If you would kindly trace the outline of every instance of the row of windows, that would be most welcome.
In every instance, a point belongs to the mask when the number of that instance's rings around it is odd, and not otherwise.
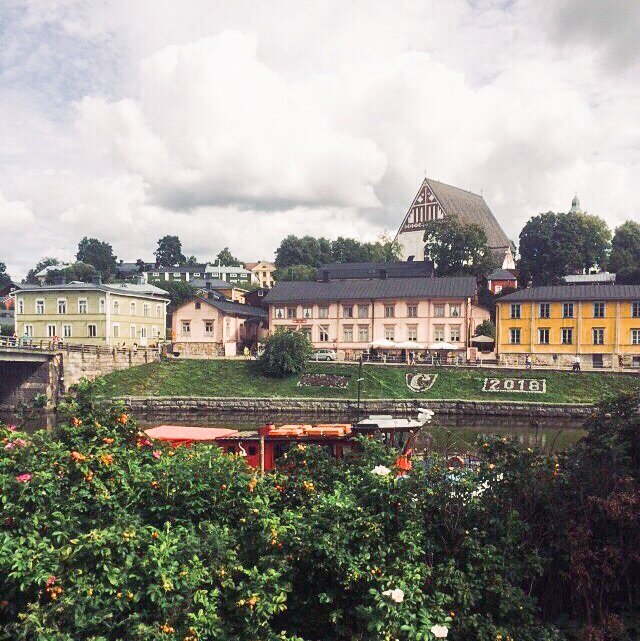
[[[593,318],[604,318],[606,315],[606,302],[592,302]],[[574,318],[575,307],[573,302],[562,303],[562,318]],[[538,318],[550,318],[550,303],[540,303],[538,306]],[[521,304],[513,302],[510,306],[510,319],[521,319]],[[631,303],[631,316],[635,318],[640,318],[640,301]]]
[[[186,337],[191,336],[192,322],[191,320],[182,320],[181,323],[181,336]],[[214,335],[215,321],[213,320],[204,320],[204,331],[205,335],[212,336]]]
[[[69,306],[66,298],[57,299],[56,314],[63,315],[69,313]],[[77,300],[76,314],[88,314],[88,301],[85,297]],[[43,316],[46,312],[46,306],[45,299],[36,299],[35,304],[35,314]],[[142,309],[144,317],[151,317],[151,312],[152,306],[148,303],[144,303]],[[17,309],[18,314],[24,314],[24,299],[18,298]],[[98,313],[102,314],[105,313],[105,299],[101,298],[98,302]],[[137,315],[137,302],[131,302],[129,306],[130,315],[134,316]],[[120,302],[116,300],[113,303],[113,313],[117,315],[120,314]],[[161,304],[156,304],[156,317],[161,318],[163,305]]]
[[[46,324],[46,336],[49,338],[73,338],[73,326],[69,324],[61,324],[61,334],[58,333],[58,327],[54,324]],[[142,327],[138,330],[136,325],[130,325],[129,330],[129,338],[148,338],[148,331],[146,327]],[[82,337],[97,338],[97,325],[89,322],[86,326],[86,334]],[[34,326],[31,324],[24,324],[23,329],[24,335],[33,338],[34,334]],[[116,323],[112,327],[112,335],[115,339],[120,337],[120,325]],[[158,338],[160,334],[159,329],[156,325],[151,328],[151,334],[152,338]]]
[[[354,335],[356,342],[370,342],[370,325],[347,325],[342,327],[342,342],[354,342]],[[436,342],[444,342],[446,329],[444,325],[436,325],[433,329],[433,340]],[[461,342],[461,326],[457,325],[449,327],[449,342]],[[402,337],[397,336],[395,325],[384,325],[384,338],[393,341]],[[329,342],[329,326],[318,325],[318,342]],[[407,333],[406,340],[411,341],[418,341],[418,325],[414,326],[407,326]],[[304,333],[312,340],[312,327],[303,327],[299,329]],[[298,329],[297,327],[291,327],[292,331]]]
[[[369,318],[370,309],[370,305],[342,305],[342,318],[358,318],[362,319]],[[298,309],[296,305],[287,307],[279,307],[275,308],[275,319],[293,319],[297,318]],[[384,318],[392,318],[396,316],[396,307],[394,304],[384,305]],[[457,304],[449,304],[449,316],[457,318],[461,316],[461,305]],[[318,305],[318,319],[329,319],[329,305]],[[407,317],[412,318],[418,318],[418,303],[414,304],[407,304]],[[306,319],[313,319],[313,306],[303,306],[301,318]],[[445,317],[446,305],[434,305],[434,317]]]
[[[573,344],[574,333],[573,328],[562,328],[560,331],[560,340],[562,345],[569,345]],[[592,339],[593,345],[605,345],[605,328],[592,328]],[[550,344],[551,332],[551,328],[538,328],[538,344],[545,345]],[[510,328],[509,339],[510,344],[520,344],[521,340],[521,328]],[[640,345],[640,328],[630,330],[630,339],[632,345]]]

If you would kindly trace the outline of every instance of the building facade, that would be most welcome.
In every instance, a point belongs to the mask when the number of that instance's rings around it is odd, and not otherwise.
[[[278,282],[264,299],[269,308],[269,326],[271,331],[281,328],[297,329],[307,334],[315,348],[330,348],[336,350],[341,358],[352,358],[371,348],[372,343],[384,339],[397,343],[410,342],[415,344],[417,349],[437,349],[437,343],[451,343],[456,351],[466,354],[473,328],[474,309],[476,298],[476,283],[474,278],[464,277],[445,278],[407,278],[303,282]]]
[[[588,368],[640,367],[640,286],[636,285],[573,285],[538,287],[521,290],[496,300],[496,344],[500,362],[509,365],[523,365],[527,354],[531,354],[533,365],[571,366],[576,356],[580,357],[581,366]]]
[[[201,279],[205,277],[206,264],[197,264],[199,265],[168,267],[155,267],[150,270],[143,272],[149,282],[154,282],[158,283],[167,282],[189,282],[195,279]]]
[[[233,285],[236,285],[242,287],[257,283],[257,278],[252,272],[242,267],[237,267],[207,264],[206,269],[206,278],[215,278],[224,280]]]
[[[251,271],[254,276],[254,280],[261,288],[271,288],[275,283],[274,274],[276,270],[275,264],[265,261],[245,263],[245,268],[250,271]]]
[[[509,270],[499,268],[492,271],[487,278],[487,288],[495,295],[499,294],[506,289],[517,289],[517,277]]]
[[[179,306],[172,315],[172,334],[173,350],[181,355],[207,357],[216,356],[234,356],[245,346],[253,347],[266,332],[267,313],[262,309],[229,301],[222,301],[211,298],[196,297]]]
[[[148,284],[102,284],[97,278],[95,283],[72,282],[52,285],[27,285],[12,294],[15,300],[15,332],[18,337],[24,337],[36,341],[52,340],[80,344],[108,346],[150,346],[166,339],[166,307],[169,301],[165,291]]]
[[[428,222],[434,220],[440,220],[448,216],[454,217],[464,224],[476,224],[482,227],[487,236],[487,242],[499,265],[506,269],[515,269],[515,263],[512,245],[482,196],[459,188],[430,179],[425,177],[396,235],[401,247],[403,260],[413,259],[419,261],[425,258],[424,231]]]

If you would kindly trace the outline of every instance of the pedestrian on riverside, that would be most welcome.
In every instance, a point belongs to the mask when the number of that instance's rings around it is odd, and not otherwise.
[[[415,366],[416,364],[416,355],[415,351],[411,350],[409,355],[410,357],[410,364],[411,366]]]
[[[576,355],[573,360],[573,371],[576,372],[580,372],[581,370],[581,365],[580,356]]]
[[[525,363],[527,371],[532,369],[532,361],[531,356],[530,354],[526,354]]]

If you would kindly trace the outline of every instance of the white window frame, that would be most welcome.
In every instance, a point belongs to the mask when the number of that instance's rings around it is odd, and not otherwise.
[[[445,316],[446,310],[446,306],[443,304],[435,304],[434,307],[434,318],[444,318]]]
[[[32,324],[25,324],[23,327],[23,332],[27,337],[32,338],[34,337],[34,325]]]
[[[462,330],[461,325],[451,325],[449,328],[450,342],[455,343],[461,342]],[[454,337],[457,335],[457,338]]]
[[[90,338],[97,338],[97,324],[93,323],[87,323],[87,337]],[[93,329],[93,335],[92,332],[92,327]]]
[[[313,317],[313,307],[303,307],[302,310],[302,318],[305,319],[312,319]],[[258,296],[260,296],[263,294],[260,292],[258,292]]]
[[[191,320],[182,320],[181,323],[180,327],[181,331],[180,335],[183,337],[190,337],[191,335]]]
[[[434,338],[434,342],[444,342],[445,340],[445,325],[434,325],[433,331],[435,332],[433,334]]]
[[[407,340],[409,341],[413,341],[417,342],[418,338],[418,326],[416,325],[410,325],[412,326],[407,326]]]
[[[319,325],[319,342],[326,343],[330,342],[329,330],[329,326],[327,325]]]
[[[561,345],[573,345],[573,328],[561,328]],[[566,340],[568,336],[571,340]]]
[[[633,301],[631,304],[631,316],[634,318],[640,318],[640,301]]]
[[[140,331],[140,338],[143,339],[143,338],[146,339],[147,337],[147,327],[145,326],[141,326]]]
[[[66,315],[67,313],[67,299],[65,298],[58,298],[57,301],[57,313],[60,315]]]
[[[133,302],[130,302],[130,315],[133,316],[137,316],[137,306],[135,301],[131,301]]]
[[[143,316],[146,317],[150,317],[151,315],[151,305],[148,303],[144,303],[143,306]]]
[[[384,307],[384,318],[394,318],[395,316],[395,305],[393,304],[385,304]]]
[[[120,324],[118,323],[114,323],[112,327],[112,334],[113,338],[120,338]]]
[[[418,305],[416,304],[408,304],[407,307],[407,317],[410,318],[417,318],[418,314]]]
[[[105,313],[105,300],[104,298],[100,298],[99,300],[98,313],[101,314]]]
[[[156,317],[158,318],[162,318],[162,305],[160,304],[156,304]]]
[[[353,305],[343,305],[342,308],[343,314],[343,318],[350,319],[354,318],[353,317]]]
[[[593,303],[593,318],[606,318],[606,303],[601,301],[597,301]],[[600,315],[600,309],[602,313]]]
[[[20,314],[24,314],[24,300],[22,297],[18,297],[20,298],[17,298],[17,313]]]
[[[358,325],[358,342],[369,342],[369,325]]]
[[[449,307],[450,313],[450,317],[458,318],[461,317],[461,312],[462,308],[461,304],[450,304]]]
[[[387,340],[395,341],[395,325],[385,325],[384,328],[384,338]]]
[[[369,305],[365,305],[359,304],[358,307],[358,319],[368,319],[369,317]]]
[[[35,302],[35,314],[38,315],[43,315],[45,312],[45,299],[36,299]]]
[[[605,328],[593,327],[592,330],[592,335],[593,345],[605,345]]]
[[[88,299],[86,298],[79,298],[77,302],[77,307],[79,316],[80,314],[84,315],[88,313]],[[81,310],[84,305],[84,311]]]
[[[575,310],[574,303],[570,302],[566,302],[562,304],[562,317],[565,318],[574,318],[575,316],[574,317]],[[570,314],[567,313],[570,311]]]
[[[640,328],[632,328],[630,332],[630,341],[632,345],[640,345]]]
[[[114,315],[119,315],[120,313],[120,303],[118,300],[114,300],[113,305],[113,311]]]
[[[546,318],[546,319],[550,318],[550,303],[540,303],[538,307],[538,314],[539,318]]]
[[[510,318],[513,319],[521,319],[521,307],[520,303],[512,303],[510,306]]]
[[[329,306],[327,305],[321,305],[318,307],[319,313],[318,319],[328,319],[329,317]]]
[[[73,333],[72,328],[72,324],[67,323],[62,325],[62,337],[65,338],[72,338]]]
[[[543,345],[550,345],[550,328],[538,328],[538,344]]]
[[[286,311],[284,307],[278,307],[274,308],[274,319],[279,320],[284,320],[286,315]]]
[[[129,329],[129,338],[137,339],[137,328],[135,324],[130,324]]]
[[[349,343],[353,342],[353,325],[344,325],[343,328],[343,341]]]
[[[215,320],[204,320],[205,329],[204,334],[205,332],[205,336],[213,336],[215,332]],[[210,324],[210,328],[209,330],[209,326]]]
[[[49,324],[49,322],[46,326],[46,334],[47,338],[52,338],[56,336],[57,336],[56,324]]]
[[[521,344],[521,328],[509,328],[509,344],[513,345],[517,345]]]

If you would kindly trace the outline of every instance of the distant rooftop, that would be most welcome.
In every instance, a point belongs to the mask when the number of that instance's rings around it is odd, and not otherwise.
[[[554,301],[588,301],[593,300],[597,301],[612,300],[640,300],[640,285],[618,285],[606,284],[582,284],[533,287],[514,292],[498,299],[497,302]]]
[[[318,271],[318,280],[372,279],[381,278],[425,278],[433,276],[433,264],[429,261],[392,261],[388,262],[370,262],[336,263],[323,264]]]
[[[515,275],[511,271],[501,268],[497,268],[492,271],[488,276],[488,280],[507,280],[516,281],[517,279]]]
[[[603,272],[592,274],[583,274],[567,275],[562,279],[568,284],[579,284],[602,283],[615,283],[616,277],[616,273]]]
[[[21,287],[20,292],[72,291],[102,291],[108,293],[132,294],[144,296],[148,296],[168,298],[168,293],[164,290],[158,287],[148,284],[114,283],[87,283],[79,281],[72,281],[67,283],[47,284],[39,285],[25,284]]]

